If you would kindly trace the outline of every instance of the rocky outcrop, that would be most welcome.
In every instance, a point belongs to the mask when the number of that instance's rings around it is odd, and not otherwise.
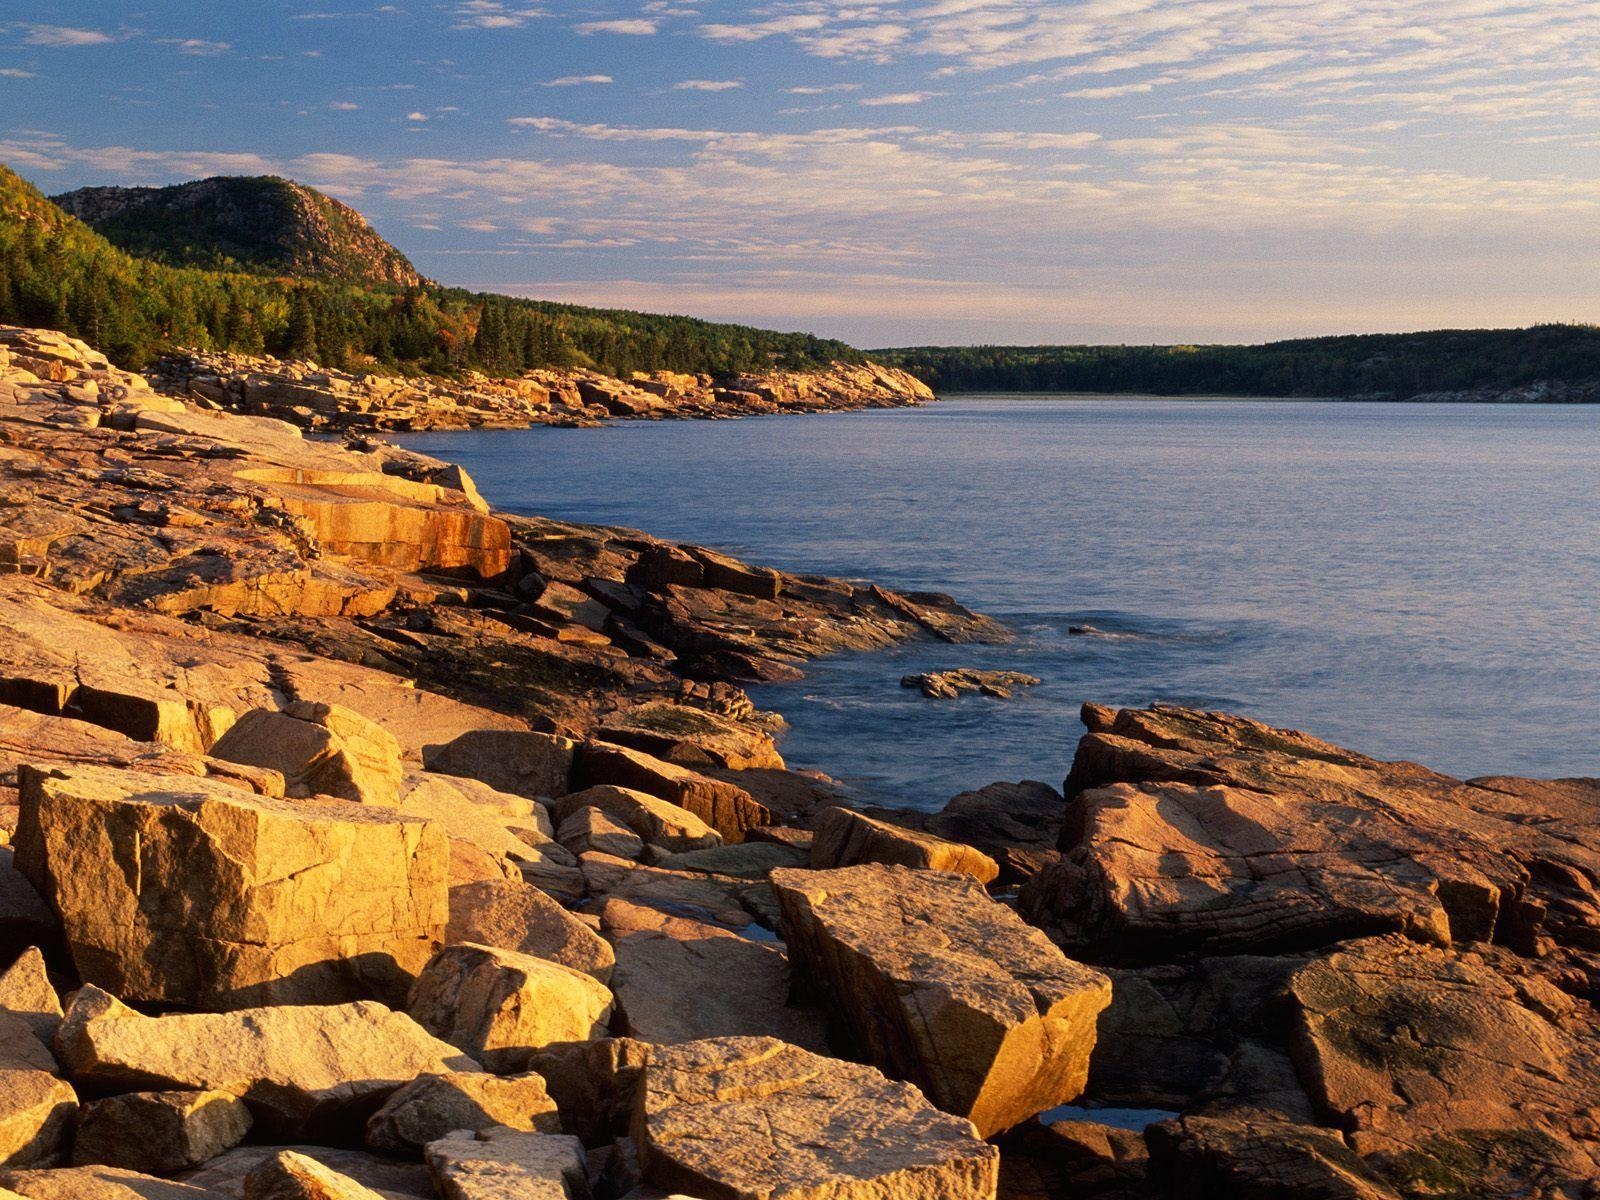
[[[214,758],[276,771],[284,777],[285,794],[294,797],[325,796],[390,807],[398,805],[402,771],[400,746],[394,737],[372,721],[338,705],[292,702],[281,712],[258,708],[244,714],[210,749]]]
[[[825,369],[718,378],[669,372],[637,373],[625,380],[586,370],[534,370],[511,380],[469,373],[464,380],[437,378],[410,379],[377,374],[345,372],[308,363],[230,354],[186,352],[158,363],[154,379],[166,393],[231,411],[275,418],[313,430],[420,430],[594,425],[616,419],[716,419],[755,415],[919,406],[936,400],[933,392],[908,372],[878,365],[836,363]]]
[[[104,1098],[85,1105],[80,1113],[73,1144],[73,1165],[101,1165],[156,1175],[171,1175],[203,1164],[240,1144],[253,1124],[245,1103],[225,1091],[175,1091],[171,1092],[138,1092]]]
[[[775,822],[772,813],[739,785],[715,779],[635,750],[591,742],[580,748],[574,771],[574,783],[589,789],[608,786],[658,797],[692,814],[728,843],[741,842],[748,830]],[[677,844],[678,849],[700,848],[694,845]],[[711,844],[702,840],[698,846]]]
[[[758,1200],[779,1195],[795,1200],[875,1200],[880,1197],[938,1196],[943,1200],[993,1200],[997,1185],[998,1153],[976,1137],[969,1122],[934,1110],[914,1087],[889,1081],[875,1069],[811,1054],[773,1039],[733,1037],[654,1049],[645,1072],[634,1129],[646,1180],[661,1188],[739,1200]]]
[[[440,828],[377,808],[336,801],[288,801],[259,796],[209,780],[77,767],[24,773],[17,843],[18,865],[61,916],[63,931],[80,977],[130,999],[224,1009],[263,1003],[330,1003],[373,994],[397,999],[437,947],[447,920],[447,848]]]
[[[956,699],[965,693],[976,693],[996,699],[1011,699],[1019,689],[1038,685],[1042,681],[1033,676],[1017,672],[994,670],[958,669],[923,673],[904,676],[900,682],[903,688],[920,690],[924,696],[937,699]]]
[[[781,929],[801,981],[824,1009],[836,1047],[918,1085],[934,1104],[970,1119],[986,1137],[1079,1096],[1085,1085],[1098,1016],[1111,1000],[1111,982],[1102,974],[1071,961],[968,877],[875,865],[828,871],[779,870],[771,877],[781,916]]]
[[[450,915],[445,937],[448,944],[476,943],[545,959],[590,975],[603,983],[609,983],[616,958],[609,944],[548,894],[523,881],[485,880],[452,887],[449,895]]]
[[[367,1124],[366,1142],[376,1150],[400,1154],[419,1154],[430,1143],[457,1131],[479,1132],[499,1127],[524,1132],[561,1133],[562,1124],[556,1103],[549,1096],[543,1078],[533,1072],[503,1078],[481,1073],[455,1073],[447,1075],[424,1075],[394,1093]]]

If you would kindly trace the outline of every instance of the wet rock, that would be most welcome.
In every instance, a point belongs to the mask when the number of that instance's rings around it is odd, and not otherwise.
[[[505,1073],[525,1070],[530,1053],[554,1044],[603,1036],[611,1014],[612,993],[591,976],[556,963],[506,950],[469,943],[449,946],[440,951],[417,978],[408,1005],[409,1013],[423,1028],[474,1056],[489,1070]]]
[[[475,1069],[478,1064],[455,1047],[435,1039],[405,1015],[371,1002],[331,1006],[283,1006],[220,1014],[174,1014],[158,1017],[142,1016],[91,985],[75,994],[55,1043],[67,1076],[87,1087],[108,1090],[182,1090],[223,1091],[244,1099],[264,1133],[276,1135],[333,1129],[365,1117],[398,1087],[422,1074]]]
[[[1042,935],[964,876],[870,864],[831,871],[777,871],[771,879],[793,968],[828,1016],[836,1048],[882,1065],[892,1075],[915,1082],[941,1108],[970,1118],[986,1137],[1079,1095],[1085,1085],[1098,1015],[1111,1002],[1111,982],[1102,974],[1067,959]]]
[[[895,864],[910,867],[966,874],[984,885],[993,882],[999,876],[999,867],[992,859],[972,847],[947,841],[932,835],[898,827],[850,809],[834,808],[825,813],[817,825],[811,849],[811,868],[822,870],[868,863]]]
[[[587,743],[580,748],[574,772],[574,786],[583,788],[610,785],[656,796],[692,813],[729,843],[741,842],[749,829],[774,823],[772,814],[743,788],[695,772],[635,750],[598,743]]]
[[[610,980],[615,959],[611,946],[544,892],[526,883],[505,880],[486,880],[450,889],[450,918],[446,933],[446,943],[475,943],[546,959],[593,976],[604,984]]]
[[[617,966],[611,983],[618,1003],[619,1031],[644,1042],[666,1044],[729,1036],[768,1036],[825,1054],[827,1043],[820,1014],[787,1006],[789,975],[786,957],[780,945],[752,940],[718,927],[612,899],[601,910],[602,930],[615,947]]]
[[[468,731],[447,744],[424,747],[424,763],[430,771],[476,779],[501,792],[533,798],[561,796],[568,791],[575,744],[569,739],[551,734],[497,730]]]
[[[534,1073],[503,1077],[477,1073],[457,1073],[446,1075],[425,1075],[396,1091],[367,1124],[366,1143],[375,1149],[398,1154],[419,1154],[427,1144],[456,1131],[478,1132],[499,1126],[522,1132],[561,1133],[562,1125],[555,1101],[548,1094],[543,1078]]]
[[[398,803],[402,770],[400,745],[391,734],[359,714],[336,705],[295,702],[281,712],[260,709],[245,713],[210,749],[215,758],[278,771],[284,776],[287,795],[301,797],[320,795],[394,808]]]
[[[997,1186],[998,1152],[975,1137],[970,1122],[934,1110],[912,1086],[887,1080],[874,1068],[823,1058],[772,1039],[735,1037],[656,1048],[646,1069],[634,1131],[646,1180],[660,1188],[741,1200],[756,1200],[780,1194],[793,1200],[871,1200],[878,1197],[938,1196],[945,1200],[992,1200]]]
[[[440,830],[381,809],[335,801],[287,801],[258,796],[208,780],[74,766],[70,771],[24,771],[18,839],[19,866],[61,912],[65,934],[81,978],[129,998],[225,1009],[257,1002],[303,1003],[399,994],[437,945],[447,918],[447,849]],[[141,848],[137,872],[124,865],[128,846]]]
[[[1011,699],[1018,689],[1038,685],[1042,680],[1022,673],[993,670],[958,669],[909,675],[902,678],[901,687],[911,689],[919,689],[928,698],[955,699],[967,692],[975,692],[995,699]]]
[[[671,852],[685,852],[720,845],[722,840],[719,834],[691,811],[647,793],[623,787],[600,784],[563,797],[555,806],[556,819],[564,825],[575,814],[587,808],[595,809],[614,818],[645,842]],[[615,853],[599,847],[590,847],[605,853]]]
[[[588,1200],[590,1194],[582,1144],[574,1137],[495,1129],[473,1136],[457,1135],[438,1140],[426,1147],[426,1158],[444,1200]]]
[[[168,1175],[196,1167],[241,1143],[253,1123],[245,1105],[233,1095],[221,1091],[135,1092],[86,1103],[79,1114],[73,1150],[74,1166],[103,1165],[157,1175]]]

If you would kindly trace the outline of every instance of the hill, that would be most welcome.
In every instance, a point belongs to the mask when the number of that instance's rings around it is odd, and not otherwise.
[[[165,187],[88,187],[52,198],[56,204],[131,254],[179,266],[291,275],[381,286],[420,287],[426,282],[404,255],[374,231],[359,212],[322,192],[278,177],[218,177]]]
[[[534,367],[586,367],[625,377],[635,370],[725,374],[783,369],[802,370],[863,361],[860,352],[842,342],[683,317],[547,303],[422,284],[398,286],[286,273],[269,275],[259,260],[253,270],[204,268],[130,254],[56,204],[0,163],[0,323],[48,327],[91,341],[122,366],[139,369],[177,347],[310,359],[332,367],[441,375],[477,368],[494,375],[515,375]],[[207,250],[191,236],[191,255],[230,258],[219,245]]]
[[[1255,346],[1204,345],[1150,346],[918,347],[871,351],[874,358],[911,372],[939,391],[1087,392],[1284,397],[1369,397],[1393,399],[1440,393],[1466,393],[1485,400],[1528,389],[1530,398],[1600,399],[1600,327],[1589,325],[1542,325],[1526,329],[1437,331],[1407,334],[1357,335],[1294,340]]]

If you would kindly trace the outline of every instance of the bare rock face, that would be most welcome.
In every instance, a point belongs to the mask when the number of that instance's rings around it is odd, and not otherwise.
[[[361,715],[337,705],[294,702],[281,712],[258,709],[245,713],[211,748],[212,757],[279,771],[285,779],[287,794],[294,797],[329,796],[359,803],[395,807],[398,803],[402,770],[400,745],[391,734]]]
[[[21,955],[31,947],[42,945],[58,945],[61,934],[58,919],[38,891],[16,867],[14,847],[0,845],[0,958]]]
[[[591,976],[553,962],[497,948],[469,943],[449,946],[440,951],[418,977],[407,1006],[412,1017],[426,1030],[473,1055],[493,1072],[524,1071],[530,1054],[556,1043],[587,1040],[604,1035],[611,1014],[612,992]]]
[[[81,1109],[73,1150],[74,1166],[102,1165],[164,1176],[197,1166],[239,1145],[253,1124],[246,1105],[230,1093],[217,1091],[131,1092],[88,1103]]]
[[[400,1154],[419,1154],[427,1144],[456,1131],[478,1132],[500,1126],[522,1132],[561,1133],[563,1125],[555,1102],[548,1094],[543,1077],[531,1072],[504,1078],[475,1072],[423,1076],[397,1091],[367,1123],[366,1143],[374,1149]]]
[[[646,1181],[666,1190],[738,1200],[885,1200],[892,1197],[938,1197],[942,1200],[993,1200],[997,1190],[998,1152],[975,1136],[971,1123],[936,1110],[910,1085],[890,1081],[874,1068],[821,1057],[768,1038],[727,1038],[654,1049],[647,1067],[634,1128]]]
[[[676,804],[638,790],[610,785],[599,785],[569,794],[555,804],[555,819],[564,825],[570,818],[588,808],[596,809],[614,818],[646,843],[674,853],[703,849],[723,844],[721,836],[694,813]]]
[[[439,1140],[426,1147],[426,1158],[444,1200],[589,1200],[590,1194],[582,1144],[574,1137],[495,1129],[474,1137],[458,1135]]]
[[[302,1144],[288,1147],[244,1146],[226,1153],[198,1168],[180,1175],[181,1182],[207,1189],[212,1194],[244,1200],[246,1181],[252,1172],[286,1148],[374,1191],[385,1200],[437,1200],[437,1195],[425,1166],[418,1163],[403,1162],[360,1151]]]
[[[292,1150],[282,1150],[253,1169],[245,1179],[241,1200],[383,1200],[380,1194],[311,1158]]]
[[[264,1132],[274,1136],[331,1128],[365,1117],[397,1088],[422,1074],[476,1069],[477,1063],[454,1047],[431,1036],[408,1017],[371,1002],[331,1006],[284,1006],[221,1014],[140,1015],[91,985],[76,993],[55,1043],[67,1075],[87,1087],[108,1090],[180,1090],[223,1091],[245,1100]]]
[[[0,974],[0,1012],[12,1014],[24,1020],[41,1042],[48,1043],[58,1028],[62,1014],[60,1001],[48,977],[44,956],[37,948],[30,947]]]
[[[449,897],[450,917],[445,939],[448,944],[475,943],[548,960],[593,976],[603,984],[611,979],[615,958],[611,945],[542,890],[520,881],[485,880],[451,888]]]
[[[569,739],[545,733],[491,729],[466,732],[448,743],[424,747],[424,763],[430,771],[476,779],[498,790],[530,798],[545,798],[563,795],[568,791],[575,744]]]
[[[565,1132],[578,1136],[585,1146],[602,1147],[627,1134],[634,1108],[634,1103],[650,1048],[647,1044],[628,1038],[603,1038],[592,1041],[567,1043],[551,1047],[530,1057],[530,1067],[544,1079],[547,1089],[559,1107]]]
[[[616,818],[596,807],[583,807],[563,819],[557,830],[557,838],[565,848],[578,857],[593,852],[634,860],[641,858],[645,851],[645,841]]]
[[[655,758],[643,752],[603,743],[587,743],[580,748],[574,771],[574,788],[588,788],[607,784],[665,799],[697,817],[729,843],[742,842],[750,829],[774,823],[773,814],[743,788]]]
[[[305,1003],[399,994],[439,943],[447,916],[447,845],[439,828],[379,809],[333,801],[287,801],[258,796],[208,780],[79,767],[47,774],[26,771],[17,841],[19,865],[59,912],[80,977],[127,998],[223,1009],[261,1002]],[[128,847],[139,847],[138,861],[128,861]]]
[[[825,1054],[827,1043],[819,1013],[787,1006],[789,975],[786,956],[778,944],[752,940],[722,928],[614,899],[607,902],[601,913],[602,928],[616,949],[617,963],[611,985],[618,1001],[620,1031],[643,1042],[666,1044],[728,1036],[768,1036]]]
[[[847,808],[834,808],[827,811],[817,825],[811,851],[811,868],[823,870],[869,863],[896,864],[909,867],[966,874],[986,885],[999,877],[999,866],[994,860],[972,847],[948,841],[933,835],[899,827]]]
[[[925,831],[945,839],[972,846],[1000,862],[1003,880],[1028,878],[1061,856],[1057,848],[1066,808],[1062,795],[1054,788],[1034,780],[1017,783],[999,782],[954,797],[940,812],[927,817]]]
[[[27,1200],[218,1200],[218,1194],[194,1186],[119,1168],[89,1166],[51,1170],[0,1172],[0,1189],[9,1189]],[[0,1200],[8,1194],[0,1190]]]
[[[1392,938],[1356,941],[1305,966],[1289,983],[1297,1018],[1291,1050],[1299,1076],[1321,1114],[1350,1131],[1350,1144],[1405,1190],[1450,1181],[1449,1191],[1506,1194],[1551,1187],[1566,1178],[1600,1178],[1600,1141],[1596,1141],[1600,1069],[1594,1009],[1536,977],[1518,977],[1495,970],[1496,953],[1458,955]]]
[[[1111,983],[1104,975],[1065,958],[1043,935],[986,895],[970,877],[869,864],[832,871],[777,870],[771,879],[781,914],[781,928],[795,971],[828,1015],[835,1046],[916,1084],[941,1109],[969,1117],[985,1137],[1080,1095],[1086,1082],[1098,1015],[1111,1001]]]
[[[61,1160],[69,1145],[78,1102],[74,1088],[57,1075],[54,1061],[23,1021],[0,1020],[0,1167],[19,1168],[49,1166]]]

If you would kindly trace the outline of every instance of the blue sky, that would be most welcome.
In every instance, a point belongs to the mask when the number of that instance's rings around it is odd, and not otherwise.
[[[451,284],[815,330],[866,345],[942,342],[1262,340],[1303,334],[1600,319],[1600,0],[909,0],[905,2],[601,0],[589,4],[504,0],[106,4],[7,0],[0,8],[0,157],[50,193],[88,184],[170,182],[217,173],[281,173],[321,187],[357,206],[428,275]]]

